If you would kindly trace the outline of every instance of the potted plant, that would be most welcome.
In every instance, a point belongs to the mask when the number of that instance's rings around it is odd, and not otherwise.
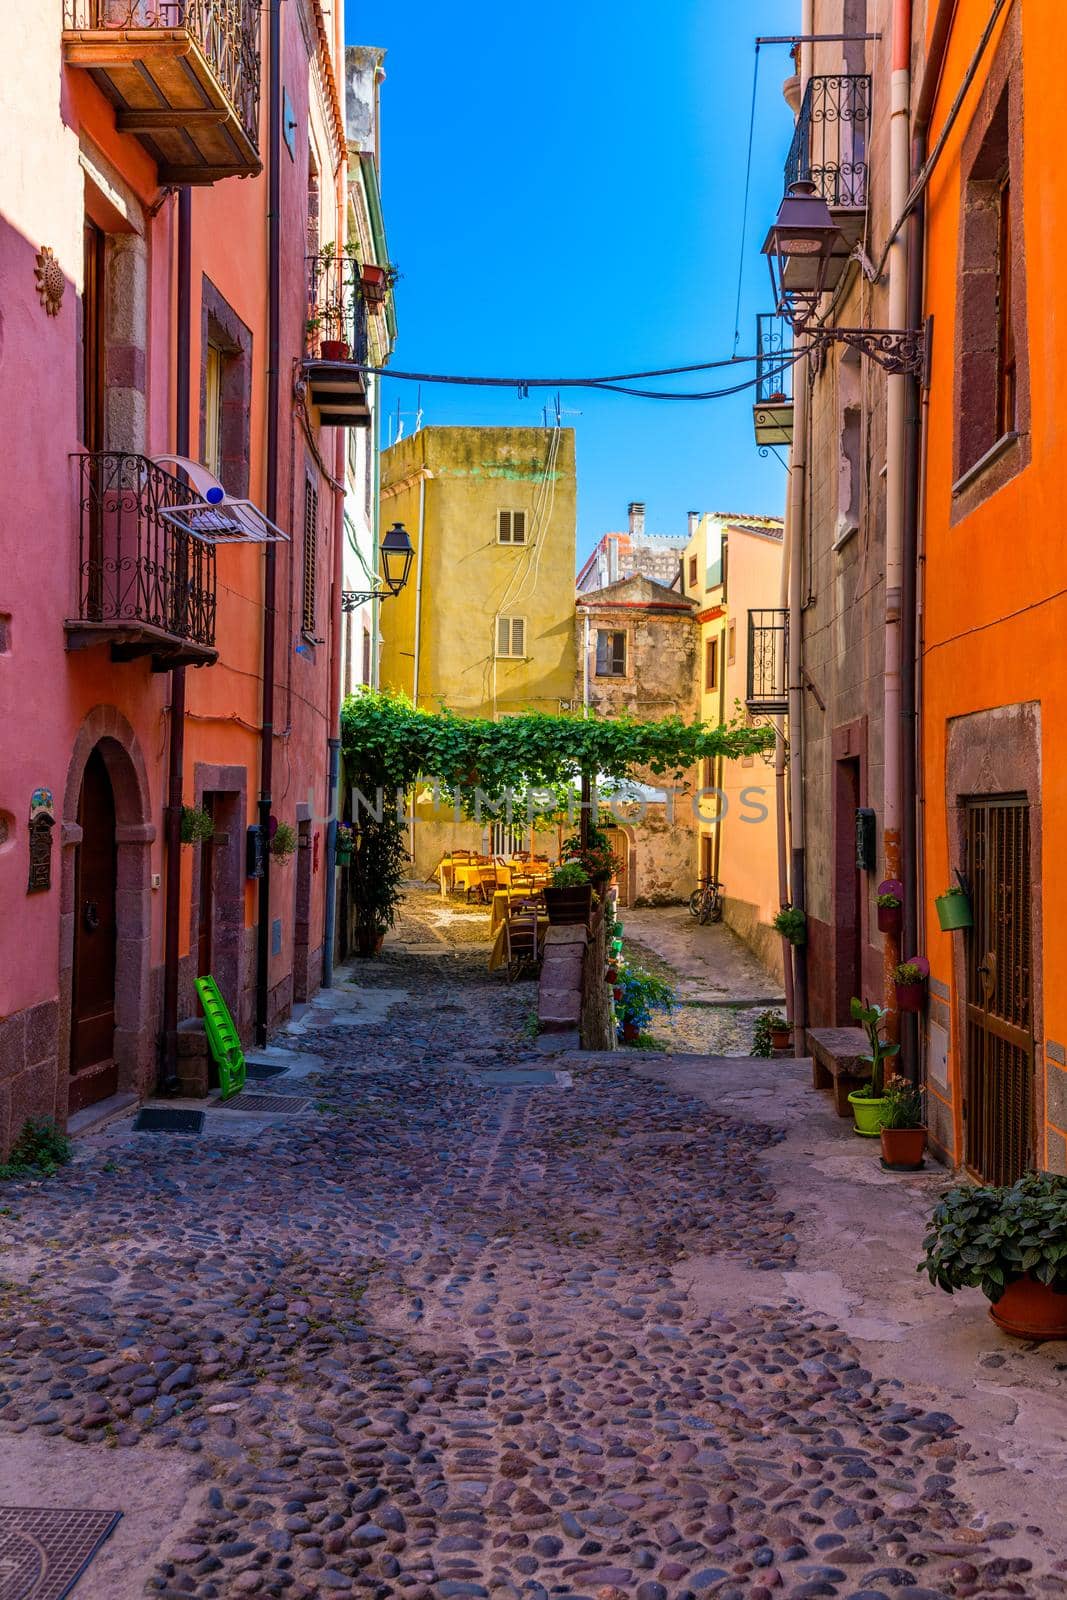
[[[776,930],[794,946],[803,946],[806,942],[806,915],[804,911],[791,906],[785,906],[776,914],[773,924]]]
[[[885,1063],[899,1054],[900,1044],[882,1039],[882,1029],[889,1014],[888,1009],[853,997],[850,1006],[852,1019],[863,1027],[869,1043],[869,1052],[861,1058],[871,1064],[870,1082],[848,1094],[848,1100],[854,1112],[854,1131],[864,1137],[876,1137],[880,1134],[881,1121],[885,1105]]]
[[[969,897],[962,886],[957,885],[949,888],[941,895],[935,898],[935,906],[941,931],[954,931],[973,927],[973,915]]]
[[[922,958],[915,957],[898,964],[894,970],[893,977],[897,1003],[900,1010],[911,1012],[920,1012],[924,1005],[926,984],[929,973],[929,963]]]
[[[399,275],[393,266],[367,263],[361,266],[361,283],[365,299],[370,306],[377,306],[384,304],[389,291]]]
[[[894,1170],[913,1171],[922,1169],[927,1133],[924,1118],[921,1092],[918,1087],[901,1078],[894,1078],[886,1085],[881,1117],[881,1140],[883,1165]]]
[[[353,854],[355,835],[351,826],[343,822],[339,822],[336,829],[335,852],[336,861],[338,866],[347,866],[350,862]]]
[[[617,992],[617,1022],[622,1043],[636,1043],[642,1031],[650,1021],[654,1012],[669,1014],[673,1011],[676,1000],[676,991],[662,979],[636,968],[626,967],[622,972]]]
[[[978,1287],[991,1303],[990,1317],[1006,1333],[1036,1341],[1067,1338],[1067,1179],[1045,1172],[1027,1174],[1011,1186],[959,1186],[945,1193],[934,1211],[918,1271],[926,1271],[932,1283],[950,1294],[961,1288]]]
[[[579,862],[563,862],[553,872],[551,885],[544,889],[544,898],[550,924],[588,924],[591,916],[593,889],[588,874]]]
[[[761,1013],[756,1020],[753,1036],[752,1055],[767,1058],[771,1057],[775,1050],[783,1050],[788,1048],[792,1033],[791,1025],[778,1011],[769,1010]]]
[[[574,835],[564,840],[561,849],[562,859],[578,862],[586,871],[596,891],[603,892],[611,881],[615,868],[615,860],[606,836],[600,831],[594,828],[590,830],[588,841],[584,845],[580,835]]]
[[[898,880],[887,880],[878,885],[877,902],[877,926],[879,931],[890,934],[899,933],[902,924],[903,884]]]
[[[215,831],[214,819],[210,813],[200,808],[183,806],[181,810],[180,829],[180,839],[182,844],[202,843],[211,839]]]
[[[289,823],[279,821],[270,840],[269,848],[272,855],[280,860],[286,860],[294,854],[299,840],[296,831]]]
[[[606,967],[605,980],[609,985],[614,985],[617,979],[618,973],[617,965],[614,962]]]
[[[323,361],[347,361],[350,356],[350,345],[346,340],[338,338],[323,338],[320,342],[320,356]]]

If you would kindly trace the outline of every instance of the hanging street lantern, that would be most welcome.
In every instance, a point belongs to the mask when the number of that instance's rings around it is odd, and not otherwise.
[[[834,222],[827,204],[810,180],[801,180],[791,184],[762,248],[768,262],[777,313],[789,317],[796,329],[809,319],[825,289],[832,286],[827,282],[836,247],[843,243],[841,232]]]
[[[342,591],[342,610],[350,613],[368,601],[396,597],[406,585],[413,559],[414,551],[408,532],[402,523],[396,522],[384,535],[379,548],[383,582],[366,591]]]

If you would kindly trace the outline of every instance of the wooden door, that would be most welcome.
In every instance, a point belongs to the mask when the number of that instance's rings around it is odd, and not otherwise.
[[[974,926],[966,935],[966,1018],[964,1112],[965,1162],[972,1173],[986,1183],[1011,1184],[1032,1166],[1034,1117],[1030,849],[1028,804],[1021,797],[971,799],[966,805],[966,869],[972,895]]]
[[[620,828],[610,828],[605,830],[614,861],[614,874],[618,889],[618,904],[626,908],[630,905],[629,884],[629,841]]]
[[[114,1062],[116,943],[116,826],[114,796],[105,764],[98,748],[91,752],[84,772],[78,817],[83,836],[77,849],[71,1035],[71,1079],[69,1108],[72,1113],[117,1091],[117,1072]]]
[[[839,759],[835,764],[833,896],[835,929],[834,978],[834,1020],[837,1026],[851,1026],[851,997],[863,995],[862,966],[862,948],[864,937],[861,879],[857,861],[857,811],[861,803],[859,759]]]
[[[197,976],[212,975],[214,913],[214,894],[215,860],[213,837],[200,842],[200,879],[197,954]],[[202,809],[214,819],[216,795],[208,791],[202,798]]]

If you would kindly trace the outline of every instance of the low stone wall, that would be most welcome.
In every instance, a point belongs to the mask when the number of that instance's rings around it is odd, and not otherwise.
[[[603,1051],[614,1049],[615,1035],[610,991],[605,980],[607,922],[602,914],[596,913],[589,929],[583,925],[551,925],[547,931],[539,991],[538,1016],[541,1034],[556,1036],[561,1047]]]
[[[784,974],[781,936],[771,925],[760,920],[758,907],[749,902],[727,896],[724,901],[723,920],[753,952],[770,975],[780,983],[784,982]]]

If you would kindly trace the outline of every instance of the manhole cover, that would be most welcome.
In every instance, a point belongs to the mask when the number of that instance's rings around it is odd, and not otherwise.
[[[0,1507],[0,1600],[61,1600],[68,1595],[104,1540],[111,1534],[121,1517],[121,1512],[88,1510]]]
[[[220,1102],[214,1109],[256,1112],[282,1112],[295,1113],[303,1110],[310,1104],[309,1100],[290,1093],[286,1094],[268,1094],[248,1093],[243,1091],[224,1102]]]
[[[145,1107],[139,1112],[133,1124],[133,1131],[142,1131],[193,1134],[201,1132],[203,1127],[204,1115],[203,1111],[174,1108]]]
[[[246,1078],[257,1080],[266,1080],[285,1073],[290,1069],[286,1066],[280,1064],[258,1063],[246,1062]]]

